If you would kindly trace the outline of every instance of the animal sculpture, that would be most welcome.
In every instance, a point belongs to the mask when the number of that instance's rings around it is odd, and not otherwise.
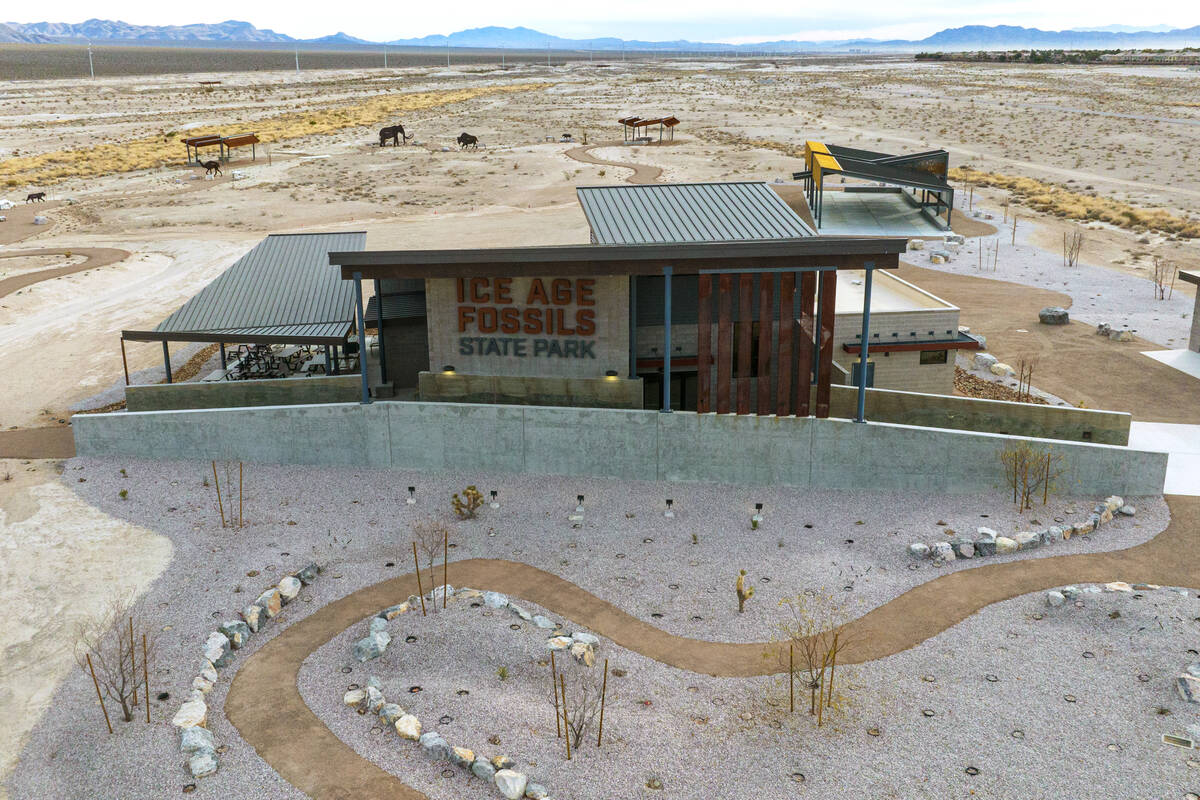
[[[206,169],[206,175],[211,174],[219,175],[222,174],[219,162],[215,160],[204,162],[200,165]]]
[[[45,192],[43,191],[28,194],[26,200],[27,203],[36,201],[37,202],[45,202]]]
[[[384,147],[390,139],[394,146],[399,146],[402,142],[406,145],[408,140],[414,137],[406,134],[403,125],[383,127],[379,132],[379,147]]]
[[[478,143],[478,137],[467,133],[463,132],[456,140],[460,146],[460,149],[464,149],[470,147],[477,149]]]

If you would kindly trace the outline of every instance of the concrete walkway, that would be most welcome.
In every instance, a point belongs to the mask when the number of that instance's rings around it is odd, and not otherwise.
[[[408,574],[359,590],[291,625],[246,660],[234,678],[225,702],[225,714],[256,752],[287,781],[316,800],[428,799],[398,778],[365,759],[336,737],[303,701],[296,684],[302,660],[340,632],[417,591],[415,575]],[[1200,587],[1200,497],[1167,497],[1172,519],[1167,529],[1149,542],[1126,550],[996,563],[944,575],[911,590],[850,623],[845,630],[852,643],[845,652],[846,662],[857,663],[877,659],[911,648],[991,604],[1020,595],[1072,583],[1093,583],[1117,580]],[[539,605],[626,648],[680,669],[720,676],[745,677],[785,671],[777,645],[769,643],[720,644],[673,636],[629,615],[568,581],[524,563],[473,558],[450,567],[450,584],[499,591]]]
[[[1167,452],[1169,456],[1164,493],[1177,495],[1200,496],[1200,425],[1143,422],[1133,421],[1130,430],[1130,447],[1137,449]]]

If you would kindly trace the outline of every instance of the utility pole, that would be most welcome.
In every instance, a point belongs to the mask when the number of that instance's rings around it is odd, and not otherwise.
[[[386,70],[388,67],[387,51],[386,46],[383,49],[383,53],[384,69]]]
[[[87,46],[88,50],[89,70],[92,81],[95,79],[92,46],[90,40]]]
[[[295,69],[298,74],[300,70],[298,55],[298,47],[294,49],[295,61]]]
[[[446,50],[446,65],[448,69],[450,66],[450,42],[447,37]]]

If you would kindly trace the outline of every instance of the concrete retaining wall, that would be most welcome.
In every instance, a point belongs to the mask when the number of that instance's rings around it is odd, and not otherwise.
[[[633,379],[617,377],[588,378],[478,375],[461,373],[422,372],[418,376],[418,395],[421,401],[441,403],[449,402],[604,408],[641,409],[643,405],[643,382],[641,378]]]
[[[83,457],[158,459],[238,459],[257,462],[338,466],[360,464],[382,468],[571,474],[647,480],[693,481],[823,488],[859,488],[957,493],[997,489],[1004,483],[997,452],[1014,437],[879,423],[857,424],[847,421],[626,410],[378,401],[370,405],[348,404],[77,415],[73,420],[77,451]],[[1162,493],[1168,456],[1106,445],[1033,440],[1064,455],[1068,470],[1060,482],[1063,491],[1072,493],[1137,495]]]
[[[189,409],[217,409],[222,408],[356,402],[361,398],[361,375],[345,375],[298,378],[140,385],[126,387],[127,410],[134,412]]]

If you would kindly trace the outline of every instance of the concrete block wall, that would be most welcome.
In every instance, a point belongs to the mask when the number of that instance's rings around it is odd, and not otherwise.
[[[881,423],[856,424],[842,419],[746,416],[610,409],[591,409],[411,402],[379,402],[368,405],[349,404],[79,415],[73,420],[77,451],[83,457],[155,459],[234,459],[272,463],[576,475],[648,480],[699,481],[757,485],[959,493],[997,490],[1004,484],[998,452],[1016,437]],[[1068,471],[1061,483],[1067,493],[1141,495],[1162,493],[1168,455],[1114,446],[1034,439],[1064,456]]]
[[[355,402],[361,397],[361,375],[357,374],[348,375],[235,381],[189,382],[166,384],[130,385],[125,390],[128,411],[134,412],[167,410]]]

